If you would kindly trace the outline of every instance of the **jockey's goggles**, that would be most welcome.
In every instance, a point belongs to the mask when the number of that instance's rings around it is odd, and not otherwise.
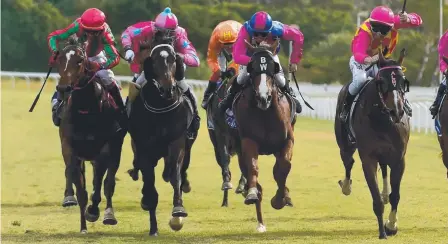
[[[253,33],[254,37],[263,37],[263,38],[268,36],[269,33],[265,32],[255,32]]]
[[[379,33],[384,36],[387,35],[392,28],[391,26],[385,25],[381,23],[375,22],[370,22],[371,26],[371,28],[372,32]]]
[[[90,30],[86,29],[85,32],[86,34],[96,36],[100,35],[102,32],[102,30]]]
[[[164,28],[160,28],[156,27],[156,31],[160,33],[165,36],[174,36],[175,30],[171,29]]]

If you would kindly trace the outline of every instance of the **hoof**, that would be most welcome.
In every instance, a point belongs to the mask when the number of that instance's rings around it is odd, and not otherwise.
[[[74,206],[78,205],[78,203],[75,197],[73,196],[67,196],[63,199],[62,206],[63,207],[67,207]]]
[[[385,232],[384,232],[379,235],[379,239],[387,239],[387,236]]]
[[[266,226],[260,223],[258,223],[257,228],[256,227],[257,232],[262,233],[266,232],[267,230],[266,231]]]
[[[223,182],[221,190],[224,190],[222,191],[226,190],[233,189],[233,187],[232,183],[227,181],[228,182]]]
[[[149,236],[153,237],[157,237],[159,235],[157,230],[155,231],[151,231],[149,232]]]
[[[131,178],[135,181],[137,181],[139,178],[138,170],[134,168],[135,169],[130,169],[127,171]]]
[[[352,179],[349,180],[345,179],[343,180],[345,181],[339,180],[339,182],[338,182],[342,190],[342,193],[347,196],[351,194],[351,191]]]
[[[186,180],[182,185],[181,190],[183,191],[181,192],[188,193],[191,191],[191,186],[188,180]]]
[[[88,222],[96,222],[99,218],[99,210],[97,206],[97,209],[93,209],[93,207],[91,204],[90,207],[89,205],[85,211],[85,217]]]
[[[271,200],[271,205],[274,209],[279,210],[283,208],[286,204],[286,202],[285,198],[281,198],[280,201],[275,195]]]
[[[187,217],[188,215],[184,208],[185,207],[179,206],[178,207],[174,207],[172,213],[172,217]]]
[[[81,230],[80,233],[83,234],[87,234],[87,229],[83,229],[85,230]]]
[[[286,197],[284,198],[285,200],[286,206],[291,207],[293,207],[293,205],[292,201],[290,197]]]
[[[258,195],[258,191],[256,187],[252,187],[254,188],[250,188],[244,202],[246,205],[253,204],[254,204],[259,201]]]
[[[183,226],[184,223],[183,218],[184,217],[172,217],[169,222],[169,225],[172,230],[177,231],[181,230]]]
[[[103,224],[106,225],[116,225],[117,223],[117,221],[114,215],[113,209],[111,208],[107,208],[105,211],[104,215]]]
[[[395,223],[392,227],[391,224],[388,219],[385,225],[385,231],[388,237],[389,236],[393,236],[397,234],[398,230],[397,224]]]

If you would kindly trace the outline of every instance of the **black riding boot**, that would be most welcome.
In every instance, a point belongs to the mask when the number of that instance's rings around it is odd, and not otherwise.
[[[299,114],[302,112],[302,107],[299,101],[294,93],[292,89],[289,85],[287,82],[283,88],[280,88],[282,92],[289,94],[293,99],[296,105],[296,113]]]
[[[114,100],[115,104],[118,106],[119,112],[118,120],[116,126],[115,124],[115,128],[117,132],[122,129],[126,129],[127,117],[126,109],[118,87],[114,82],[106,87],[108,91]]]
[[[200,118],[198,114],[196,99],[195,98],[191,91],[191,88],[188,88],[186,92],[184,93],[190,100],[192,104],[193,108],[194,117],[192,123],[190,127],[190,133],[192,133],[188,136],[191,138],[194,136],[191,134],[194,134],[199,130],[200,126]]]
[[[242,85],[238,84],[239,83],[235,80],[232,84],[228,94],[226,95],[222,101],[218,104],[218,108],[224,112],[229,108],[231,107],[233,101],[236,94],[242,89]]]
[[[437,115],[440,104],[441,101],[440,101],[446,89],[446,85],[442,83],[439,86],[437,93],[436,99],[435,100],[431,107],[429,109],[431,113],[431,115],[435,116]]]
[[[55,126],[59,126],[61,122],[61,118],[59,118],[59,114],[60,108],[62,101],[61,97],[63,96],[57,91],[55,91],[53,95],[51,100],[52,106],[52,119]],[[53,101],[56,100],[58,101]]]
[[[350,110],[350,108],[356,95],[351,95],[350,92],[347,92],[346,99],[344,103],[344,105],[340,115],[340,119],[344,122],[348,121],[347,120],[348,115]]]
[[[215,82],[209,81],[206,90],[205,89],[203,100],[201,106],[204,109],[206,109],[208,102],[208,100],[213,92],[215,91],[217,86],[217,82]]]

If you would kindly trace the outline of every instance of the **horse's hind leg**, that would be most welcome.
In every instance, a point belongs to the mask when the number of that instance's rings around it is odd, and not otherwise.
[[[85,213],[86,219],[87,221],[92,222],[96,222],[98,219],[100,215],[99,210],[99,205],[101,201],[101,194],[102,180],[107,169],[107,162],[103,155],[102,155],[97,158],[97,159],[93,164],[93,191],[91,195],[91,198],[92,204],[88,206]]]
[[[352,185],[351,172],[352,168],[355,161],[354,160],[353,155],[356,149],[355,147],[350,147],[345,150],[342,147],[340,150],[340,155],[345,167],[345,176],[344,180],[339,180],[339,184],[341,188],[344,195],[350,195],[351,193],[351,183]]]
[[[228,190],[233,188],[231,181],[231,174],[229,168],[230,156],[227,151],[225,143],[225,137],[217,135],[219,133],[214,130],[209,130],[209,135],[214,147],[215,156],[216,160],[221,168],[223,181],[221,189],[224,191],[224,195],[223,199],[222,206],[228,206]]]
[[[373,201],[373,210],[377,218],[378,223],[379,235],[379,239],[386,239],[387,237],[385,232],[383,219],[384,205],[382,201],[378,186],[377,179],[377,163],[376,159],[374,159],[368,156],[364,157],[361,155],[362,164],[364,175],[370,191]]]
[[[275,196],[271,200],[271,205],[273,208],[278,210],[283,208],[287,204],[290,206],[292,206],[291,200],[289,196],[289,192],[286,186],[286,181],[291,168],[291,164],[293,143],[292,140],[288,140],[284,148],[281,152],[276,154],[276,162],[274,166],[273,171],[274,178],[277,183],[278,189]]]
[[[191,147],[190,145],[186,147],[185,153],[181,170],[181,181],[182,179],[181,188],[182,192],[187,193],[189,193],[191,190],[191,185],[188,179],[188,176],[187,171],[189,167],[190,163],[191,155]],[[187,144],[189,143],[193,144],[192,143],[190,139],[187,139]]]
[[[248,193],[245,199],[245,204],[253,204],[259,201],[258,197],[257,182],[258,174],[259,170],[258,165],[258,147],[255,141],[247,138],[242,138],[242,154],[243,158],[242,158],[248,172],[247,176],[248,184]]]
[[[141,202],[141,206],[144,211],[149,211],[150,219],[150,225],[149,236],[158,236],[158,228],[157,224],[156,211],[158,204],[158,193],[155,186],[155,166],[157,161],[153,162],[143,162],[146,164],[142,164],[141,172],[142,170],[143,185],[142,192],[143,196]]]
[[[385,225],[385,230],[387,235],[394,235],[398,232],[397,219],[397,209],[400,198],[400,186],[402,178],[405,168],[405,160],[403,159],[396,164],[391,167],[391,185],[392,191],[390,195],[391,211],[388,219]]]
[[[388,204],[389,202],[390,187],[388,179],[387,170],[387,164],[384,163],[380,161],[380,165],[382,173],[383,185],[383,189],[381,194],[382,198],[384,204]]]

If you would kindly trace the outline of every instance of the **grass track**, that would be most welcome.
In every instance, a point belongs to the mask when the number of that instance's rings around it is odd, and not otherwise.
[[[88,235],[79,235],[79,207],[64,209],[61,205],[64,187],[64,169],[57,132],[51,121],[50,98],[53,87],[46,87],[33,113],[27,112],[40,86],[36,84],[29,89],[22,83],[14,89],[7,83],[2,85],[1,104],[2,126],[1,146],[2,156],[1,229],[2,243],[135,243],[153,241],[166,243],[377,243],[377,224],[372,209],[371,197],[366,185],[358,156],[353,171],[352,195],[345,197],[336,182],[345,175],[333,132],[333,122],[299,118],[296,128],[296,143],[294,147],[293,164],[287,183],[295,207],[275,211],[270,205],[270,200],[277,188],[272,175],[274,156],[262,156],[260,162],[260,182],[264,188],[263,213],[268,232],[263,234],[256,233],[255,207],[244,205],[242,196],[229,193],[229,208],[220,208],[222,198],[220,169],[216,162],[205,124],[205,115],[201,109],[202,124],[199,137],[194,146],[189,173],[192,189],[191,193],[184,195],[184,203],[189,215],[181,232],[172,232],[168,225],[171,211],[172,189],[169,183],[165,183],[161,178],[162,166],[157,167],[156,185],[159,193],[158,217],[160,236],[155,239],[148,236],[148,213],[141,210],[140,203],[142,182],[133,182],[125,171],[131,167],[132,155],[128,136],[126,137],[114,200],[114,204],[118,225],[113,227],[102,225],[102,212],[98,223],[88,223]],[[445,169],[438,155],[440,150],[435,136],[412,133],[407,155],[407,166],[402,183],[401,199],[398,211],[399,234],[389,238],[388,243],[448,243],[448,183]],[[236,158],[232,158],[231,166],[234,187],[240,177]],[[87,166],[88,193],[92,191],[91,179],[92,175],[91,166]],[[390,204],[385,209],[384,219],[388,216],[390,209]],[[105,205],[103,196],[101,212]]]

